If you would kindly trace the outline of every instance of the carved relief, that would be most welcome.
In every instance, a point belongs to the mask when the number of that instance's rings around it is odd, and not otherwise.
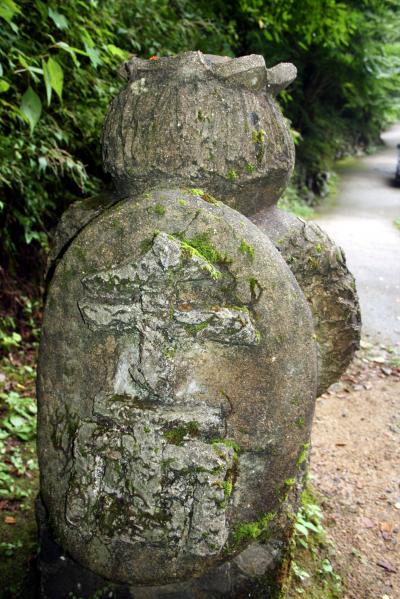
[[[66,520],[72,526],[81,526],[106,540],[116,536],[132,543],[153,543],[165,546],[175,555],[182,551],[203,556],[217,554],[227,541],[226,510],[237,464],[235,450],[218,440],[225,435],[225,419],[222,409],[196,400],[189,385],[196,386],[194,378],[177,398],[174,355],[177,350],[191,351],[204,342],[238,345],[257,345],[259,335],[247,306],[228,306],[220,303],[232,278],[227,269],[220,269],[196,252],[191,252],[177,239],[160,232],[154,239],[151,247],[136,264],[128,264],[85,277],[82,281],[84,296],[78,303],[83,320],[94,334],[108,331],[120,339],[112,391],[95,395],[92,420],[82,422],[75,436],[72,470],[66,504]]]

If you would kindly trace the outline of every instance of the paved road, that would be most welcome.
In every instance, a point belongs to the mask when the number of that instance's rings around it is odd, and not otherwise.
[[[332,207],[322,208],[316,220],[345,251],[349,267],[354,274],[360,299],[363,324],[363,335],[379,342],[400,348],[400,230],[392,223],[396,218],[400,218],[400,188],[392,187],[390,183],[393,177],[397,160],[396,144],[400,142],[400,123],[384,134],[385,148],[373,155],[354,160],[351,164],[339,168],[340,181],[338,198]]]

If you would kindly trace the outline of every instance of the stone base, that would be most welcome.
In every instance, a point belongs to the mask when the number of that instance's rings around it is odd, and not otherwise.
[[[39,496],[36,503],[36,512],[39,534],[39,546],[38,567],[40,576],[39,595],[40,599],[223,599],[234,598],[274,599],[279,596],[285,560],[282,547],[253,542],[242,552],[232,560],[210,570],[199,578],[162,586],[143,587],[114,584],[95,574],[79,564],[65,553],[55,540],[48,524],[46,511]]]

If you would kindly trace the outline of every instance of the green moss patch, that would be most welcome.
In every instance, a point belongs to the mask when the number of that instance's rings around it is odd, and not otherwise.
[[[191,194],[195,196],[200,197],[205,201],[211,204],[215,204],[215,205],[219,203],[217,199],[213,196],[202,189],[198,188],[192,188],[188,190]]]
[[[238,172],[233,169],[232,169],[227,172],[227,178],[233,181],[239,178]]]
[[[256,521],[237,523],[234,529],[234,540],[236,544],[246,540],[262,538],[267,539],[269,535],[269,531],[270,525],[276,516],[276,512],[269,512]]]
[[[189,438],[192,437],[192,438],[197,436],[199,432],[199,426],[198,422],[194,421],[190,421],[185,425],[178,426],[170,429],[164,433],[164,436],[168,442],[168,443],[179,446],[183,445],[183,442]]]
[[[250,258],[254,258],[255,252],[254,247],[250,244],[245,241],[247,240],[242,239],[239,246],[239,251],[243,254],[249,256]]]

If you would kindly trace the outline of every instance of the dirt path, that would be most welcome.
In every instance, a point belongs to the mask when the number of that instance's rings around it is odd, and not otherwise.
[[[354,160],[339,169],[340,183],[338,196],[334,206],[322,209],[317,221],[345,251],[349,267],[355,276],[361,304],[363,323],[363,335],[388,344],[400,346],[400,232],[394,224],[394,220],[400,217],[400,189],[390,186],[396,168],[397,154],[396,144],[400,142],[400,123],[383,135],[387,147],[373,155]]]
[[[318,400],[312,438],[311,479],[322,501],[326,528],[336,547],[335,563],[336,569],[342,576],[344,585],[344,597],[348,599],[400,599],[400,593],[400,411],[400,368],[388,364],[400,365],[397,358],[371,348],[356,360],[342,380]]]

